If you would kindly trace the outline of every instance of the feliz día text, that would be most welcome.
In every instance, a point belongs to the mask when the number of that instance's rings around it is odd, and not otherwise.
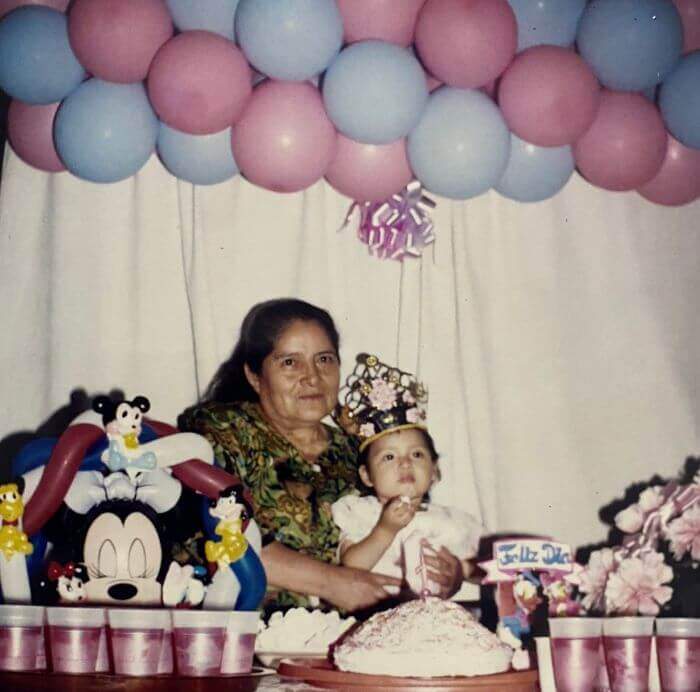
[[[519,542],[499,543],[496,547],[496,559],[499,567],[510,569],[522,567],[529,567],[535,569],[539,567],[564,568],[572,564],[571,552],[569,547],[559,543],[526,541],[528,542]]]

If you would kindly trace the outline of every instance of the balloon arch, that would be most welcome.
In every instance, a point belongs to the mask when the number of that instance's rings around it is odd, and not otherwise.
[[[171,174],[198,185],[217,184],[239,173],[256,185],[275,191],[296,192],[324,177],[340,192],[361,203],[380,203],[416,180],[430,192],[455,199],[468,199],[491,189],[522,203],[546,199],[562,189],[576,168],[591,184],[610,191],[634,190],[659,205],[681,205],[700,197],[700,0],[285,0],[0,0],[0,87],[12,97],[8,115],[8,137],[16,153],[31,165],[51,173],[66,170],[85,180],[107,183],[133,176],[155,151]]]

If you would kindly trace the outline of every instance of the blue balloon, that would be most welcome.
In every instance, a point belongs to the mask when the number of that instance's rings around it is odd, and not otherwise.
[[[230,40],[234,41],[234,18],[239,0],[187,0],[166,0],[169,9],[175,26],[181,31],[192,30],[206,30],[220,35]]]
[[[381,41],[365,41],[353,44],[344,49],[328,69],[323,80],[323,99],[328,116],[341,133],[354,140],[371,144],[386,144],[406,136],[417,124],[426,105],[429,95],[424,72],[420,64],[413,54],[404,48]]]
[[[167,169],[178,178],[199,185],[209,185],[219,183],[229,179],[239,172],[231,147],[231,127],[214,134],[198,135],[184,133],[161,123],[156,146],[161,160]]]
[[[554,45],[564,47],[572,46],[575,40],[578,23],[586,4],[586,0],[508,0],[516,16],[518,28],[518,52],[537,45]]]
[[[251,64],[259,71],[275,79],[294,81],[306,80],[324,71],[336,56],[342,44],[343,32],[342,17],[334,0],[240,0],[235,18],[235,32],[237,41]]]
[[[674,70],[662,84],[658,99],[662,116],[670,133],[683,144],[689,147],[700,149],[700,51],[696,51],[685,56]]]
[[[495,187],[496,191],[508,198],[522,202],[536,202],[552,197],[568,182],[575,168],[574,157],[570,146],[542,147],[531,144],[511,133],[511,146],[510,155],[506,169],[500,181]]]
[[[12,97],[30,104],[47,104],[60,101],[78,87],[87,74],[73,53],[68,40],[67,21],[66,15],[49,7],[32,5],[20,7],[9,13],[0,20],[0,88]]]
[[[584,11],[578,26],[577,43],[579,51],[603,85],[613,90],[630,91],[641,91],[662,81],[673,68],[681,56],[683,37],[681,18],[675,6],[668,0],[593,0]]]
[[[144,86],[140,83],[130,84],[109,83],[98,79],[90,79],[84,83],[63,102],[57,113],[54,124],[54,139],[58,155],[64,164],[74,175],[90,181],[105,183],[118,181],[134,175],[146,162],[155,149],[159,122],[149,103]]]
[[[480,91],[442,87],[432,93],[420,122],[408,137],[408,154],[411,167],[417,177],[427,189],[437,194],[454,199],[467,199],[483,193],[498,183],[506,168],[510,150],[510,134],[500,111],[490,98]]]

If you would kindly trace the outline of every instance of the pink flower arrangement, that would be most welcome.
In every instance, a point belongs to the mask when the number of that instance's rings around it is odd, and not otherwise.
[[[587,611],[631,615],[658,615],[665,605],[667,612],[683,608],[683,601],[687,601],[687,561],[700,559],[700,479],[696,476],[686,480],[685,484],[675,481],[646,488],[634,502],[617,513],[614,518],[615,526],[625,534],[621,544],[591,552],[587,566],[568,579],[578,587],[582,607]],[[678,598],[674,597],[674,588],[681,588]]]

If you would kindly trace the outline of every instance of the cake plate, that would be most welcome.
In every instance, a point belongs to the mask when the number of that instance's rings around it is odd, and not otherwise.
[[[338,670],[326,659],[285,659],[280,662],[277,672],[279,676],[298,680],[323,688],[356,692],[364,690],[399,692],[403,690],[427,692],[460,692],[474,690],[480,692],[534,692],[538,690],[538,671],[534,669],[489,675],[468,677],[464,676],[425,678],[374,675],[346,672]]]

